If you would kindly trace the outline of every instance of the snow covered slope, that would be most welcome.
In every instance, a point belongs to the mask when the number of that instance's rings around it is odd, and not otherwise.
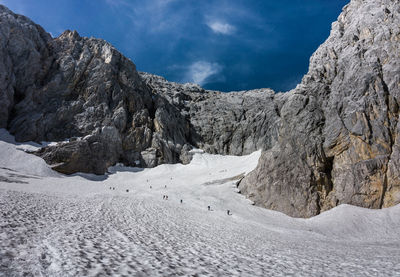
[[[252,206],[251,202],[236,192],[236,181],[243,175],[254,169],[260,156],[260,151],[244,157],[211,155],[198,151],[189,165],[162,165],[152,169],[131,168],[116,166],[109,169],[109,174],[102,176],[82,174],[67,176],[54,173],[41,158],[23,152],[39,146],[32,143],[25,145],[17,144],[5,130],[0,131],[0,276],[101,276],[108,275],[131,276],[206,275],[266,276],[270,275],[323,276],[391,276],[400,275],[400,206],[379,210],[371,210],[345,205],[340,206],[311,219],[295,219],[278,212]],[[231,211],[232,215],[227,215],[227,210]],[[167,194],[168,200],[162,199]]]

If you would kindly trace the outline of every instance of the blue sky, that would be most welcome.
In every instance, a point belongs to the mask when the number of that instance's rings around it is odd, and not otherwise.
[[[67,29],[76,30],[83,36],[103,38],[111,43],[134,62],[139,70],[161,75],[171,81],[182,82],[195,82],[206,88],[224,91],[239,90],[268,87],[278,91],[285,91],[295,87],[307,71],[310,56],[328,36],[331,26],[349,0],[186,0],[8,0],[0,0],[0,4],[4,4],[15,12],[26,15],[42,26],[55,37]]]

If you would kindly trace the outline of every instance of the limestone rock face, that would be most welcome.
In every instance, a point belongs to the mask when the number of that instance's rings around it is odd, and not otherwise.
[[[271,89],[264,89],[226,93],[215,91],[207,91],[194,84],[180,84],[166,81],[164,78],[146,73],[140,73],[144,80],[159,96],[164,98],[186,121],[189,132],[188,143],[195,147],[200,148],[210,153],[237,155],[249,154],[259,149],[270,148],[277,142],[277,127],[276,123],[279,119],[279,109],[287,95],[280,93],[276,94]]]
[[[51,36],[45,32],[42,28],[23,16],[14,14],[3,6],[0,6],[0,83],[0,128],[6,128],[14,107],[14,106],[26,96],[32,97],[32,93],[40,86],[40,82],[46,75],[51,63],[48,59],[50,55],[48,45],[51,40]]]
[[[343,203],[372,208],[378,208],[390,206],[400,202],[399,157],[399,135],[400,35],[400,8],[397,1],[385,0],[352,0],[333,25],[330,37],[316,52],[311,58],[309,72],[297,88],[288,93],[288,98],[281,110],[281,120],[279,124],[278,144],[263,154],[257,169],[240,184],[241,190],[258,204],[268,208],[277,209],[293,216],[308,217]]]
[[[40,27],[25,17],[13,13],[5,7],[0,6],[0,109],[0,127],[7,127],[18,141],[69,141],[40,150],[37,154],[41,156],[57,170],[64,173],[71,173],[79,171],[101,174],[111,165],[121,161],[129,165],[152,166],[162,163],[171,163],[178,162],[187,132],[179,118],[174,118],[171,111],[175,109],[166,101],[154,95],[138,74],[134,64],[104,40],[80,37],[76,31],[67,31],[57,38],[53,39]],[[147,149],[156,149],[153,161],[149,161],[140,154]],[[183,126],[178,132],[173,126],[179,124]]]
[[[352,0],[333,25],[330,37],[311,57],[309,71],[295,90],[284,93],[276,93],[268,89],[225,93],[205,90],[195,84],[177,84],[147,73],[138,73],[133,63],[104,40],[80,37],[77,32],[66,31],[59,37],[54,39],[41,28],[25,17],[17,15],[0,5],[0,128],[7,128],[20,141],[59,141],[58,145],[45,147],[36,153],[45,159],[56,170],[67,174],[79,171],[103,174],[110,165],[121,162],[127,165],[151,167],[164,163],[190,162],[192,148],[200,148],[211,153],[241,155],[262,149],[262,154],[257,168],[239,183],[240,190],[258,205],[297,217],[309,217],[343,203],[370,208],[382,208],[400,203],[400,124],[399,120],[400,74],[400,8],[397,0]]]

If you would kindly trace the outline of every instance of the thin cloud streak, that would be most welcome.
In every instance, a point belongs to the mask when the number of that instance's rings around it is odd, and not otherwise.
[[[227,23],[224,23],[216,21],[214,22],[208,22],[207,24],[210,29],[215,33],[219,34],[230,35],[234,33],[236,29],[235,27]]]
[[[199,85],[204,85],[208,83],[212,77],[216,77],[217,74],[221,73],[222,69],[222,66],[217,63],[213,63],[204,61],[197,61],[190,65],[187,70],[188,70],[187,76],[186,78],[186,82],[191,82],[195,83]]]
[[[186,17],[185,13],[172,11],[170,5],[178,0],[152,0],[144,1],[139,4],[135,1],[121,0],[105,0],[106,5],[107,4],[118,13],[122,13],[130,19],[134,27],[139,30],[145,30],[156,33],[166,31],[171,32],[178,28]]]

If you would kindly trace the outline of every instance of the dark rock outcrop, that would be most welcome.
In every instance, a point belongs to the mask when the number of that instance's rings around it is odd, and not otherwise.
[[[189,162],[191,158],[190,149],[196,147],[212,153],[243,155],[259,149],[263,150],[258,167],[240,182],[240,190],[258,205],[284,212],[295,217],[309,217],[343,203],[372,208],[388,207],[400,203],[400,125],[399,121],[400,73],[400,9],[397,0],[352,0],[332,26],[331,35],[311,58],[309,71],[297,88],[287,93],[276,93],[268,89],[226,93],[205,90],[196,85],[173,83],[154,75],[137,72],[133,63],[103,40],[81,37],[75,32],[67,31],[54,40],[40,27],[25,17],[14,14],[0,5],[0,127],[6,127],[21,141],[34,140],[64,141],[55,146],[45,147],[37,153],[57,170],[66,173],[81,171],[100,174],[116,162],[147,167],[152,167],[162,163]]]

